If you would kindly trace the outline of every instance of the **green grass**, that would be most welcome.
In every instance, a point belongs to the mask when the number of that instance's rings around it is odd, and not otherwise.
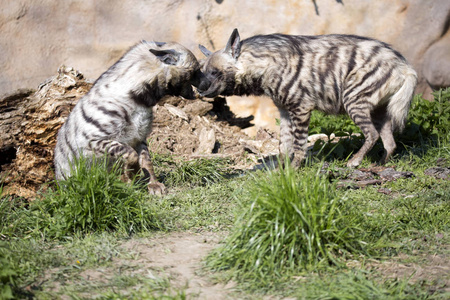
[[[75,161],[76,170],[71,177],[56,184],[37,201],[33,201],[29,206],[28,213],[35,221],[27,226],[33,231],[45,237],[54,238],[63,238],[76,234],[83,234],[101,231],[118,231],[129,234],[137,232],[159,229],[163,229],[164,225],[160,222],[150,197],[144,192],[142,187],[135,183],[127,184],[120,180],[121,170],[118,164],[114,165],[109,172],[107,159],[98,159],[89,164],[83,157]]]
[[[14,299],[13,292],[13,287],[15,286],[15,282],[18,275],[11,261],[11,251],[7,248],[8,246],[4,242],[0,242],[0,267],[1,265],[0,272],[0,299]]]
[[[100,299],[187,299],[196,297],[186,292],[187,287],[179,286],[168,270],[151,270],[153,276],[147,276],[129,262],[139,259],[139,253],[121,248],[129,239],[146,238],[167,231],[216,232],[229,234],[206,260],[204,272],[213,272],[213,280],[235,280],[236,286],[229,296],[236,298],[262,298],[264,294],[301,299],[448,299],[450,295],[445,292],[448,274],[441,273],[435,258],[441,258],[444,265],[450,258],[450,182],[423,174],[426,169],[437,165],[450,166],[449,130],[450,126],[450,89],[435,92],[436,102],[426,102],[419,96],[415,97],[405,132],[397,137],[399,147],[389,165],[400,171],[412,171],[415,177],[383,183],[381,187],[390,191],[387,195],[379,192],[380,186],[371,186],[357,190],[337,189],[333,178],[320,174],[320,161],[326,158],[332,166],[343,167],[347,156],[359,147],[360,137],[340,140],[337,144],[317,144],[320,156],[300,169],[265,170],[236,177],[229,176],[230,160],[203,160],[186,161],[166,155],[152,154],[159,179],[168,187],[169,194],[162,197],[151,196],[140,183],[125,184],[120,181],[120,172],[116,167],[109,172],[102,161],[89,166],[81,161],[78,174],[58,185],[50,184],[49,190],[30,203],[18,198],[0,197],[0,299],[17,298],[57,299],[65,296],[74,299],[86,299],[93,295]],[[348,118],[324,116],[313,114],[311,132],[342,135],[359,131]],[[93,270],[100,270],[112,275],[103,281],[85,280],[80,274]],[[393,262],[411,270],[395,279],[390,268],[383,266]],[[362,162],[368,167],[377,157],[377,147],[373,155]],[[413,265],[433,272],[414,273]]]
[[[126,255],[119,248],[119,244],[132,237],[150,235],[154,233],[177,230],[223,230],[229,227],[233,219],[227,212],[231,203],[230,198],[241,185],[238,181],[230,181],[217,174],[206,174],[217,160],[189,163],[188,167],[182,162],[172,165],[171,179],[180,176],[192,181],[180,183],[176,186],[171,186],[172,192],[164,197],[149,196],[146,187],[138,183],[125,184],[120,179],[120,171],[117,165],[108,171],[107,164],[103,159],[86,165],[82,159],[77,162],[77,173],[68,179],[50,187],[47,191],[31,203],[22,200],[0,197],[0,238],[5,240],[0,248],[0,259],[2,263],[1,286],[2,297],[27,297],[32,294],[41,299],[54,299],[63,294],[78,300],[83,293],[94,293],[105,299],[126,299],[129,295],[128,288],[142,287],[132,293],[137,299],[152,299],[156,298],[177,299],[185,299],[184,289],[173,289],[164,274],[151,279],[144,276],[122,274],[115,276],[105,283],[80,282],[77,275],[84,270],[101,267],[110,268],[113,261]],[[68,286],[57,292],[38,290],[51,288],[50,284],[41,280],[43,273],[52,270],[52,280]],[[222,166],[226,169],[226,162],[222,161]]]
[[[219,158],[190,160],[176,159],[169,155],[163,155],[156,153],[152,153],[152,160],[157,168],[157,175],[166,186],[171,187],[179,188],[203,186],[218,182],[224,178],[229,172],[229,167],[232,162],[228,159]]]
[[[438,147],[447,145],[450,140],[450,88],[442,89],[433,93],[435,100],[429,101],[422,98],[421,95],[416,95],[412,101],[406,125],[402,133],[396,133],[397,150],[397,154],[412,152],[420,153],[426,152],[428,148]],[[326,115],[318,111],[313,111],[310,122],[309,129],[309,134],[323,133],[329,136],[333,133],[335,136],[344,138],[330,143],[320,140],[315,143],[313,150],[316,154],[315,158],[319,160],[326,159],[326,160],[343,159],[347,158],[360,149],[364,141],[364,138],[360,129],[351,120],[348,115]],[[369,153],[370,162],[377,162],[381,157],[384,149],[380,139]],[[356,133],[361,135],[351,135]]]
[[[210,255],[207,261],[207,265],[214,270],[230,270],[231,278],[239,280],[253,280],[266,287],[271,285],[277,277],[281,277],[307,269],[313,269],[320,265],[332,265],[339,266],[344,258],[356,256],[364,253],[364,241],[358,239],[358,224],[354,223],[342,210],[342,202],[335,192],[335,188],[324,175],[319,174],[320,169],[312,168],[307,171],[298,172],[288,165],[283,170],[262,172],[255,176],[248,188],[248,198],[241,202],[241,206],[231,233],[222,246]]]
[[[365,240],[369,241],[376,251],[372,255],[394,255],[401,252],[410,254],[414,251],[428,246],[429,250],[449,242],[450,220],[450,181],[438,179],[424,174],[424,170],[432,166],[436,166],[438,158],[450,161],[449,146],[438,148],[429,148],[427,153],[423,156],[413,155],[405,155],[391,162],[399,170],[414,171],[415,177],[386,183],[382,186],[393,191],[389,196],[378,192],[379,187],[374,186],[346,193],[347,211],[353,211],[355,203],[359,206],[359,210],[354,212],[355,217],[359,217],[358,223],[366,234]],[[434,237],[443,235],[439,241]],[[429,242],[423,242],[425,238]]]
[[[422,290],[414,290],[415,287],[408,284],[408,279],[400,280],[386,279],[376,280],[373,278],[380,274],[356,270],[336,272],[331,271],[314,274],[307,277],[308,281],[306,285],[305,278],[298,283],[298,287],[293,295],[298,299],[393,299],[429,299],[428,293]]]

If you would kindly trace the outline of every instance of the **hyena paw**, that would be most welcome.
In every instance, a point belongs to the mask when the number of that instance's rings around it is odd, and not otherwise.
[[[305,157],[305,152],[301,151],[297,151],[299,152],[295,152],[291,161],[291,166],[294,168],[299,168],[301,167]]]
[[[347,162],[347,167],[350,168],[354,168],[360,165],[360,164],[362,160],[362,159],[358,157],[354,157]]]
[[[148,184],[148,190],[151,195],[162,195],[166,193],[165,187],[164,184],[163,184],[159,182],[153,182]]]
[[[298,159],[294,157],[293,159],[288,159],[284,158],[282,161],[280,158],[280,163],[278,166],[278,167],[283,169],[289,166],[289,167],[297,169],[301,167],[302,163],[302,159]]]
[[[291,162],[291,167],[296,168],[300,168],[302,164],[303,159],[302,158],[294,157]]]

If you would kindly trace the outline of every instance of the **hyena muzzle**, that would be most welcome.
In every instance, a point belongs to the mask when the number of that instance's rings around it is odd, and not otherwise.
[[[88,158],[105,156],[109,158],[110,162],[121,161],[125,167],[124,176],[127,181],[141,169],[149,180],[148,189],[151,194],[161,194],[165,192],[165,186],[156,179],[150,158],[146,139],[151,130],[153,117],[152,108],[160,99],[167,95],[180,96],[189,99],[195,99],[195,94],[192,85],[201,87],[208,81],[202,80],[200,66],[195,57],[188,49],[176,43],[166,43],[142,41],[133,47],[112,66],[98,78],[88,93],[80,99],[59,131],[54,154],[55,175],[58,180],[70,177],[73,167],[73,160],[81,155]]]
[[[298,165],[304,157],[311,110],[317,109],[330,114],[347,113],[364,134],[365,142],[362,147],[346,164],[351,167],[358,166],[380,136],[385,149],[381,162],[386,162],[395,150],[396,146],[393,135],[394,130],[402,131],[417,82],[417,74],[401,54],[382,42],[361,36],[345,35],[298,36],[281,34],[257,35],[241,41],[236,28],[229,39],[225,48],[213,53],[201,45],[198,45],[207,58],[202,67],[205,83],[199,88],[200,96],[213,97],[220,95],[265,95],[271,97],[280,112],[280,154],[289,156],[294,165]]]

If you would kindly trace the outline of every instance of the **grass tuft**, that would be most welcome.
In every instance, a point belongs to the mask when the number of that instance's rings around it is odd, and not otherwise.
[[[38,220],[36,224],[37,231],[46,236],[59,238],[76,233],[84,234],[99,231],[121,231],[129,234],[137,232],[155,229],[162,229],[163,225],[159,222],[150,198],[143,188],[134,183],[130,184],[125,183],[120,180],[121,170],[117,163],[112,168],[108,168],[107,158],[97,159],[88,163],[85,157],[75,161],[76,172],[66,180],[59,181],[55,189],[47,192],[41,201],[34,201],[29,209],[35,213]]]
[[[166,173],[164,180],[165,183],[170,186],[181,186],[185,185],[192,186],[203,186],[217,182],[224,178],[228,164],[227,160],[221,159],[196,159],[198,160],[181,161],[176,164],[176,168],[172,171]]]
[[[340,209],[341,200],[337,197],[333,187],[326,178],[320,175],[318,170],[312,169],[308,172],[299,173],[289,166],[280,171],[268,171],[255,176],[253,184],[249,188],[251,203],[243,204],[243,211],[238,217],[230,235],[225,241],[224,245],[215,250],[207,259],[207,265],[214,270],[232,270],[232,277],[242,279],[257,279],[264,284],[270,284],[274,277],[281,277],[288,273],[297,272],[303,269],[309,269],[322,265],[340,265],[338,257],[353,253],[358,254],[363,252],[362,242],[356,239],[354,234],[358,230],[349,219],[344,220],[344,215]]]
[[[229,171],[229,167],[232,162],[228,159],[221,158],[188,160],[176,159],[173,156],[165,154],[151,153],[153,163],[157,168],[156,170],[161,180],[166,186],[173,187],[187,187],[204,186],[216,183],[223,179]]]
[[[18,275],[13,265],[10,260],[10,256],[13,255],[4,242],[0,241],[0,267],[1,265],[0,272],[0,299],[14,299],[15,297],[14,286],[15,288],[15,282],[18,276]]]

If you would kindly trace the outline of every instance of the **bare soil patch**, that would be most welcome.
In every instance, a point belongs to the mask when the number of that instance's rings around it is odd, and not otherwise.
[[[157,271],[170,277],[172,286],[178,288],[184,288],[187,295],[195,296],[196,299],[227,299],[228,291],[233,285],[232,283],[228,284],[219,284],[213,283],[206,277],[200,275],[201,271],[202,261],[210,251],[217,246],[220,236],[213,233],[208,232],[206,233],[173,233],[149,239],[133,239],[125,243],[122,247],[130,251],[137,253],[137,259],[131,263],[139,267],[139,272]],[[125,260],[118,263],[127,263]]]
[[[386,276],[386,278],[391,278],[403,280],[407,280],[411,283],[421,283],[425,286],[429,286],[430,292],[434,292],[439,289],[442,292],[450,293],[450,262],[448,259],[448,255],[438,254],[433,255],[427,254],[422,255],[413,262],[408,262],[411,257],[405,254],[400,254],[399,256],[394,258],[389,261],[375,263],[374,268]]]
[[[92,286],[101,286],[103,291],[110,289],[125,295],[144,287],[140,285],[122,290],[120,286],[115,286],[114,279],[118,274],[130,277],[137,277],[152,280],[168,280],[170,284],[169,294],[177,291],[183,291],[189,299],[231,299],[228,295],[234,284],[230,283],[226,284],[214,283],[201,268],[203,259],[219,242],[220,234],[208,232],[199,233],[185,232],[176,232],[167,234],[159,234],[150,238],[132,238],[119,246],[119,251],[127,254],[112,258],[112,264],[106,267],[91,268],[84,270],[75,279],[65,283],[81,287],[85,286],[91,292],[78,292],[78,296],[90,298],[96,296],[92,292]],[[57,281],[52,283],[51,288],[52,292],[61,293],[61,288],[65,285]],[[57,269],[46,274],[46,280],[58,273]]]

